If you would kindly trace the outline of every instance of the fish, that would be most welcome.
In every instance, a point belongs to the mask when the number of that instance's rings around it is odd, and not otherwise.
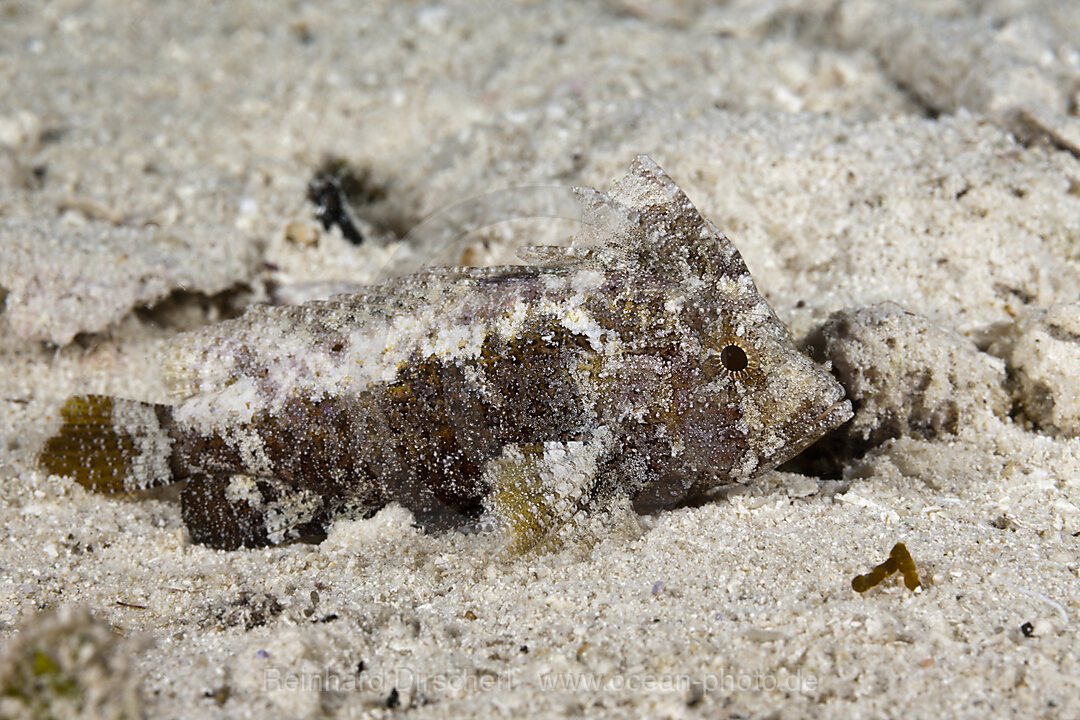
[[[431,528],[495,524],[516,553],[559,546],[590,516],[618,506],[646,514],[702,498],[721,486],[747,482],[791,458],[853,415],[843,388],[830,373],[798,350],[791,335],[758,290],[739,251],[655,162],[641,154],[608,193],[575,187],[584,222],[568,246],[529,246],[518,251],[524,264],[487,268],[437,268],[364,287],[363,291],[293,306],[251,305],[242,316],[177,335],[161,365],[171,402],[162,404],[102,395],[74,395],[61,407],[61,425],[37,455],[43,469],[98,493],[126,493],[184,482],[179,498],[182,519],[193,542],[221,549],[253,548],[324,536],[336,519],[365,517],[395,501],[411,511],[419,524]]]

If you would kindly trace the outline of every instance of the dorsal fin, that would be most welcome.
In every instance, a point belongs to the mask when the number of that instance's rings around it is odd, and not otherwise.
[[[609,195],[585,188],[576,189],[588,225],[574,242],[575,247],[605,246],[618,251],[615,255],[661,275],[699,277],[738,276],[749,273],[737,249],[715,226],[701,215],[686,195],[662,169],[646,155],[639,155],[632,161],[628,174],[615,181]]]

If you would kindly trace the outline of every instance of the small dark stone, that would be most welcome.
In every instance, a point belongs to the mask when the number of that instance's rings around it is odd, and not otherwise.
[[[246,590],[240,592],[235,600],[217,608],[213,612],[213,623],[222,628],[242,626],[247,630],[266,625],[275,619],[285,609],[275,595],[269,593],[255,592]]]
[[[322,225],[324,229],[329,230],[335,226],[339,228],[346,239],[357,246],[364,241],[363,236],[357,228],[343,199],[342,192],[336,180],[313,180],[309,186],[307,196],[316,206],[315,217]]]
[[[341,158],[329,158],[317,169],[308,185],[307,198],[316,205],[315,217],[327,231],[336,225],[347,240],[358,246],[364,239],[353,218],[351,209],[377,202],[385,197],[385,190],[372,182],[369,171],[355,168]]]

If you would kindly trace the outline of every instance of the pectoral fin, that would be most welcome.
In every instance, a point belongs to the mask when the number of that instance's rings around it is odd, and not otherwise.
[[[612,528],[637,529],[636,520],[627,497],[619,492],[598,471],[608,438],[597,438],[589,442],[554,442],[525,447],[509,446],[487,469],[491,489],[485,501],[487,510],[501,522],[511,550],[516,553],[551,550],[567,545],[590,546]]]
[[[322,499],[311,491],[292,488],[273,478],[260,478],[238,475],[197,475],[192,477],[181,494],[181,513],[193,542],[220,549],[229,549],[262,547],[321,533],[325,528],[326,519]]]

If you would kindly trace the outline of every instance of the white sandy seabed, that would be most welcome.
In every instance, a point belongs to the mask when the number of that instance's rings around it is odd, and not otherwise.
[[[109,717],[613,716],[618,717],[1077,717],[1080,713],[1080,295],[1080,16],[1070,2],[879,1],[484,3],[132,3],[98,2],[0,3],[0,536],[0,716]],[[646,517],[640,538],[609,537],[586,553],[561,552],[507,561],[485,534],[422,535],[395,506],[368,520],[337,524],[323,543],[228,553],[190,544],[174,500],[103,498],[34,468],[32,451],[55,426],[58,404],[73,391],[160,398],[154,352],[173,335],[288,285],[318,280],[369,281],[385,272],[398,235],[426,216],[491,191],[532,184],[603,186],[641,152],[653,156],[741,249],[761,289],[796,334],[832,363],[860,410],[828,452],[703,505]],[[304,192],[316,168],[330,155],[346,161],[362,179],[356,215],[367,240],[357,247],[317,225]],[[465,252],[476,262],[573,228],[550,219],[485,227]],[[925,586],[912,594],[895,578],[859,595],[849,581],[884,559],[895,541],[907,543]]]

